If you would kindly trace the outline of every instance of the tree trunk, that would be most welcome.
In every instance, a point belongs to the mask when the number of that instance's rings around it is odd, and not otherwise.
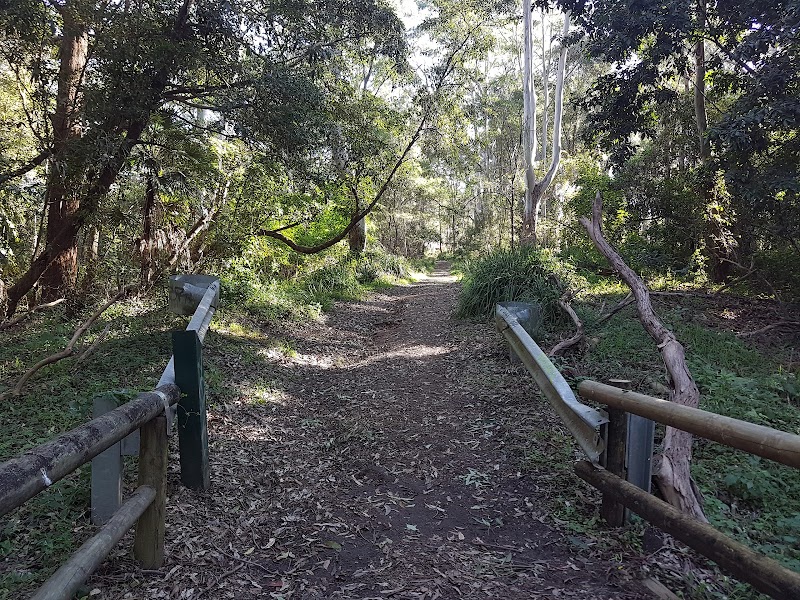
[[[686,364],[684,348],[669,329],[659,320],[652,307],[649,292],[644,283],[605,239],[602,229],[602,198],[598,191],[592,209],[592,218],[581,217],[580,222],[586,229],[595,246],[607,259],[614,269],[630,288],[635,298],[640,321],[659,349],[669,377],[670,385],[669,400],[685,406],[698,408],[700,393]],[[654,477],[664,498],[672,505],[702,521],[707,522],[702,507],[701,496],[692,479],[690,470],[692,451],[692,434],[667,426],[663,444],[663,453],[657,457]]]
[[[93,285],[96,276],[99,257],[99,246],[100,232],[98,227],[92,226],[85,236],[83,244],[83,250],[80,257],[81,264],[85,265],[84,275],[81,284],[82,293],[87,293]]]
[[[541,15],[542,20],[541,25],[541,41],[542,63],[542,77],[543,103],[541,133],[539,162],[544,163],[547,161],[547,142],[549,138],[549,134],[548,129],[550,101],[549,86],[549,63],[546,42],[546,14],[543,9]]]
[[[55,111],[52,118],[53,132],[53,147],[46,189],[46,199],[48,210],[46,242],[49,247],[57,247],[41,277],[43,302],[51,301],[60,297],[75,284],[77,272],[78,244],[78,228],[75,224],[77,213],[80,208],[80,185],[83,175],[83,168],[69,146],[81,137],[80,115],[81,109],[81,86],[88,55],[88,28],[76,18],[71,5],[65,5],[63,12],[63,35],[60,46],[60,60]]]
[[[350,252],[355,255],[361,254],[366,248],[367,243],[366,230],[366,217],[358,221],[348,234],[348,240]]]
[[[694,79],[694,100],[695,118],[699,139],[701,170],[699,188],[703,205],[705,206],[706,228],[704,236],[708,261],[708,274],[712,282],[720,283],[728,279],[732,271],[732,261],[735,262],[733,235],[726,221],[731,216],[723,213],[728,207],[720,202],[721,198],[714,198],[714,175],[710,172],[711,148],[707,135],[708,124],[706,106],[706,91],[705,78],[706,74],[705,43],[701,37],[695,42],[694,49],[695,68]],[[697,12],[698,30],[705,30],[706,12],[706,0],[697,0]]]
[[[550,186],[560,165],[564,82],[567,54],[566,37],[569,31],[570,21],[569,13],[565,14],[556,84],[552,148],[550,162],[547,172],[541,181],[536,182],[533,153],[536,146],[536,96],[532,78],[532,66],[529,62],[532,58],[532,35],[530,29],[530,12],[525,14],[525,49],[526,55],[523,88],[523,146],[526,186],[522,228],[520,239],[521,245],[533,246],[537,244],[537,229],[538,214],[543,197]],[[530,0],[525,0],[526,4],[530,5]]]
[[[536,111],[537,102],[536,91],[533,79],[533,43],[532,20],[532,0],[523,0],[523,17],[524,25],[523,48],[523,129],[522,134],[523,156],[526,183],[525,192],[521,236],[521,245],[536,245],[536,208],[533,193],[536,186],[535,165],[535,154],[537,146],[537,134]]]
[[[140,255],[140,286],[143,291],[149,289],[153,275],[153,216],[155,208],[156,196],[156,187],[155,176],[151,174],[147,176],[145,199],[142,215],[142,235],[139,241],[138,248]]]

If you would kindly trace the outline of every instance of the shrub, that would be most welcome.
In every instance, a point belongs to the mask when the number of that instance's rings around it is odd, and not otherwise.
[[[304,281],[304,287],[311,296],[319,298],[354,298],[359,296],[361,289],[354,262],[350,260],[329,262],[311,273]]]
[[[362,283],[367,284],[374,282],[383,277],[392,278],[400,278],[406,276],[410,271],[410,267],[408,261],[403,258],[389,253],[381,249],[375,249],[364,252],[354,261],[358,280]]]
[[[456,316],[486,320],[494,314],[496,303],[504,301],[531,301],[541,304],[543,323],[563,322],[564,318],[557,299],[563,294],[561,285],[575,289],[582,281],[568,264],[557,261],[549,251],[525,248],[512,251],[502,250],[464,264],[463,285]]]

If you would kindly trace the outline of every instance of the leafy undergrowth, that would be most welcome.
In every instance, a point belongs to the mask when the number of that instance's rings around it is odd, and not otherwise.
[[[368,291],[415,279],[419,273],[432,269],[430,258],[411,261],[390,254],[380,249],[366,251],[356,257],[342,252],[333,253],[309,263],[295,276],[284,278],[270,277],[262,280],[255,276],[249,267],[233,268],[222,277],[222,295],[225,302],[252,316],[268,321],[285,320],[300,321],[315,320],[337,300],[353,300],[361,298]]]
[[[558,261],[549,251],[523,248],[512,251],[501,251],[464,263],[463,289],[460,295],[457,313],[458,317],[486,319],[494,314],[496,303],[504,301],[522,301],[535,302],[541,306],[543,323],[561,323],[564,318],[558,305],[558,299],[564,293],[560,286],[575,288],[581,280],[565,263]]]
[[[699,295],[653,297],[657,312],[686,347],[688,363],[701,391],[701,409],[794,433],[800,433],[800,383],[792,355],[795,338],[772,336],[767,346],[756,337],[739,339],[731,329],[754,331],[763,323],[747,321],[747,315],[772,312],[771,305],[752,308],[749,302],[739,298],[712,297]],[[695,440],[693,474],[704,495],[706,512],[712,524],[727,534],[795,570],[800,570],[800,471],[704,440]],[[613,378],[631,379],[634,390],[664,398],[667,390],[663,364],[656,348],[636,318],[634,307],[628,307],[604,325],[593,327],[599,315],[624,297],[626,290],[614,282],[599,281],[582,294],[575,307],[587,325],[587,342],[581,350],[564,357],[559,366],[574,386],[582,379],[607,380]],[[679,555],[665,571],[668,578],[694,598],[759,598],[757,591],[708,568],[687,572]],[[564,517],[601,535],[594,505],[582,503],[579,497],[569,511],[562,511]]]

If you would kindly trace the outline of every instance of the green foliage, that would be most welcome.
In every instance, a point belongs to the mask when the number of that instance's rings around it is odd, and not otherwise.
[[[357,273],[355,260],[347,259],[343,261],[333,261],[312,272],[303,282],[304,287],[312,297],[328,300],[332,299],[357,298],[361,292],[361,288]]]
[[[769,555],[793,569],[800,569],[800,548],[796,518],[800,508],[800,474],[797,470],[710,442],[696,438],[692,473],[704,496],[706,513],[713,525],[745,544]],[[705,309],[699,301],[659,310],[660,315],[686,348],[690,369],[701,392],[701,409],[793,433],[800,433],[800,384],[796,373],[787,370],[769,356],[746,344],[730,332],[713,330],[693,321],[693,316]],[[592,331],[592,321],[599,313],[589,305],[580,305],[575,308],[585,317],[589,340],[589,352],[575,366],[585,377],[600,380],[613,376],[641,382],[642,392],[661,396],[657,388],[664,385],[664,366],[657,349],[636,318],[632,308],[628,308],[603,326],[599,331]],[[608,307],[619,300],[625,293],[601,281],[581,297],[582,301],[605,302]],[[733,582],[720,584],[738,598],[754,598],[753,591]]]
[[[302,285],[311,298],[318,300],[325,306],[335,299],[350,299],[359,298],[366,288],[364,286],[396,281],[409,275],[411,268],[406,260],[379,249],[371,249],[355,257],[349,254],[338,258],[331,256],[302,279]]]
[[[556,259],[550,251],[524,248],[513,251],[500,250],[481,258],[465,263],[463,285],[457,312],[460,317],[486,319],[494,314],[496,303],[504,301],[532,301],[541,304],[543,323],[561,322],[564,318],[557,303],[564,290],[559,286],[564,285],[575,289],[582,281],[569,265]]]

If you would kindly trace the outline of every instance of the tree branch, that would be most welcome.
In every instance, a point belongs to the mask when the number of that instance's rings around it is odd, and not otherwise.
[[[70,356],[74,353],[74,347],[78,340],[94,323],[107,309],[118,301],[126,297],[137,288],[134,286],[128,286],[120,291],[112,298],[104,304],[85,322],[75,331],[72,337],[64,349],[39,361],[34,365],[25,373],[11,390],[7,391],[0,395],[0,400],[3,400],[10,396],[17,396],[21,395],[25,384],[34,374],[47,365],[52,364]]]
[[[8,181],[24,175],[44,162],[51,154],[51,150],[45,150],[20,167],[12,171],[6,173],[0,174],[0,186]]]
[[[700,393],[686,363],[684,347],[664,325],[653,310],[648,289],[642,280],[607,241],[602,230],[602,198],[599,190],[593,203],[591,219],[581,216],[580,221],[597,249],[601,252],[630,289],[635,299],[640,322],[657,345],[668,374],[670,385],[669,400],[685,406],[698,408]],[[663,453],[658,457],[658,465],[654,476],[665,499],[674,506],[702,521],[707,522],[702,508],[700,495],[692,479],[690,471],[692,435],[668,426],[665,433]]]
[[[0,331],[10,328],[32,315],[32,314],[41,310],[57,306],[66,300],[62,298],[54,301],[35,306],[27,311],[13,318],[0,323]]]
[[[279,232],[289,227],[266,231],[261,231],[257,235],[273,238],[283,243],[295,251],[304,254],[316,254],[334,245],[345,238],[357,223],[372,212],[388,188],[397,172],[404,163],[408,155],[423,132],[428,119],[433,111],[433,100],[441,89],[445,81],[451,72],[455,58],[464,47],[475,29],[468,34],[448,57],[433,90],[431,101],[426,108],[416,129],[373,199],[364,209],[355,213],[342,231],[326,241],[313,246],[305,246],[297,243]]]

